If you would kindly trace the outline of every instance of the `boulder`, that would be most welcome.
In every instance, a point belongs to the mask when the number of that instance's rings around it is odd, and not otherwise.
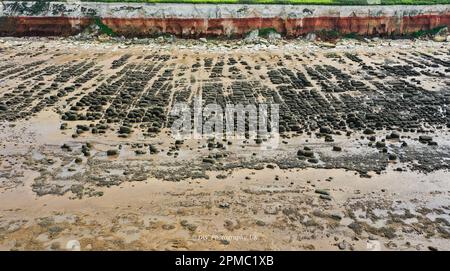
[[[272,31],[268,33],[267,39],[270,40],[278,40],[282,38],[281,36],[282,35],[274,31]]]
[[[448,29],[447,27],[443,27],[433,36],[433,40],[437,42],[443,42],[447,41],[447,36],[449,36]]]
[[[317,39],[317,35],[314,33],[308,33],[305,38],[306,40],[311,41],[315,41]]]
[[[430,136],[425,135],[421,135],[420,137],[419,135],[419,141],[423,143],[427,143],[431,141],[432,141],[432,137]]]
[[[245,38],[245,41],[248,42],[253,42],[257,40],[259,35],[259,31],[260,30],[256,29],[254,30],[249,33],[248,34]]]

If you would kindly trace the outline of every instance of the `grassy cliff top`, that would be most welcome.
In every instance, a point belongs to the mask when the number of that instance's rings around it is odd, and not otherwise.
[[[343,5],[394,5],[399,4],[412,5],[441,4],[450,4],[450,0],[96,0],[99,2],[129,2],[152,3],[212,3],[249,4],[310,4]],[[81,0],[88,2],[95,2],[97,1]]]
[[[286,4],[325,5],[422,5],[445,4],[450,4],[450,0],[78,0],[82,2],[98,2],[121,3],[192,3],[231,4]],[[41,2],[69,2],[64,0],[35,0]],[[19,2],[28,1],[26,0],[16,0]],[[75,0],[69,1],[74,3]]]

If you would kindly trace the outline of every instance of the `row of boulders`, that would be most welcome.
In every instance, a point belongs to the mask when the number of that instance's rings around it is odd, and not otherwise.
[[[443,27],[433,36],[433,40],[437,42],[450,42],[450,35],[447,27]]]

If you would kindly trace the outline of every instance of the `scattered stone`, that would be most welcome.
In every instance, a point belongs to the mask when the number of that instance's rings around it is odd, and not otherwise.
[[[316,158],[309,158],[307,161],[310,163],[315,164],[319,163],[319,160]]]
[[[300,150],[297,152],[297,156],[312,157],[310,158],[314,157],[314,153],[310,150]]]
[[[55,242],[51,243],[50,249],[53,250],[60,250],[61,248],[61,243],[59,242]]]
[[[433,246],[428,246],[428,249],[431,251],[438,251],[438,248],[437,248]]]
[[[205,163],[214,164],[215,162],[216,161],[212,158],[206,157],[207,158],[203,158],[203,163]]]
[[[175,226],[171,224],[164,224],[163,226],[162,224],[162,229],[166,230],[170,230],[175,229]]]
[[[338,248],[341,250],[345,250],[347,247],[347,243],[344,239],[342,242],[338,243]]]
[[[419,135],[419,142],[423,143],[427,143],[431,141],[432,141],[433,138],[430,136],[425,135],[421,135],[420,137]]]
[[[72,148],[66,144],[64,143],[61,147],[61,149],[65,150],[69,152],[73,151],[72,150]]]
[[[125,126],[121,126],[119,130],[119,133],[122,134],[130,134],[132,131],[130,127]]]
[[[138,155],[142,155],[146,154],[146,151],[142,150],[135,150],[135,154]]]
[[[333,214],[331,214],[330,217],[335,220],[339,221],[342,220],[343,216],[341,214],[335,213]]]
[[[376,148],[380,149],[381,148],[385,148],[386,147],[386,143],[381,141],[377,141],[375,145],[376,147]]]
[[[322,194],[318,197],[321,199],[327,200],[331,201],[332,200],[331,196],[327,195],[322,195]]]
[[[159,152],[157,148],[155,147],[157,146],[151,145],[149,147],[150,154],[155,154]]]
[[[256,220],[256,225],[260,226],[264,226],[267,224],[263,221],[259,220],[257,222]]]
[[[115,156],[119,154],[119,151],[115,149],[110,149],[112,150],[107,150],[107,156]]]
[[[197,228],[199,226],[190,223],[186,220],[182,220],[180,223],[180,225],[187,229],[188,230],[192,232],[194,232]]]
[[[328,190],[321,189],[317,189],[316,188],[315,193],[323,195],[325,195],[329,196],[330,194]]]
[[[396,131],[393,131],[391,134],[386,136],[386,139],[398,139],[400,138],[400,134]]]
[[[306,40],[311,41],[316,41],[317,37],[318,36],[314,33],[308,33],[305,38]]]
[[[322,127],[320,127],[319,132],[323,134],[331,134],[332,132],[331,128],[324,126]]]
[[[335,48],[336,46],[337,45],[332,43],[326,42],[323,42],[319,43],[320,48],[321,47],[330,48]]]

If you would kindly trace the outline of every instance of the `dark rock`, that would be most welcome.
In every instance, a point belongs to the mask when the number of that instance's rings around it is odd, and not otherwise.
[[[322,127],[320,127],[319,132],[323,134],[331,134],[332,132],[331,128],[324,126]]]
[[[157,148],[153,145],[151,145],[149,146],[150,154],[155,154],[159,152]]]
[[[215,160],[211,158],[207,157],[208,158],[203,158],[203,160],[201,160],[205,163],[207,163],[214,164],[215,162]]]
[[[316,188],[315,193],[323,195],[328,195],[328,196],[330,195],[329,191],[322,189],[317,189]]]
[[[314,153],[312,151],[308,150],[299,150],[297,153],[298,156],[310,157],[314,157]]]
[[[109,150],[107,152],[107,156],[114,156],[119,154],[119,151],[114,149]]]
[[[356,234],[360,235],[361,234],[363,229],[361,225],[360,224],[356,222],[351,222],[353,223],[350,223],[347,227],[353,230]]]
[[[438,251],[438,248],[437,248],[433,246],[428,246],[428,249],[431,251]]]
[[[230,204],[226,202],[223,202],[219,204],[219,207],[225,209],[225,208],[229,208],[230,206]]]
[[[307,161],[314,164],[316,164],[320,161],[316,158],[309,158]]]
[[[332,200],[331,196],[327,195],[320,195],[319,198],[321,199],[328,200]]]
[[[375,134],[374,130],[370,129],[371,128],[366,128],[363,132],[363,134],[370,135]]]
[[[386,146],[385,142],[379,141],[377,141],[375,145],[377,149],[378,148],[385,148]]]
[[[386,136],[386,139],[398,139],[400,138],[400,134],[396,131],[393,131],[390,135]]]
[[[260,226],[264,226],[267,224],[263,221],[259,220],[257,222],[256,220],[256,225]]]
[[[423,143],[427,143],[431,141],[432,141],[432,137],[430,136],[425,135],[421,135],[420,137],[419,135],[419,141]]]
[[[119,130],[119,133],[122,134],[130,134],[132,131],[130,127],[125,126],[121,126]]]

